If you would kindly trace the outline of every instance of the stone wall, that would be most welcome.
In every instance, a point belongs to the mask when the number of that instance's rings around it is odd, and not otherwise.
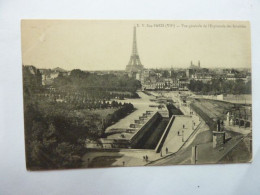
[[[134,148],[138,145],[138,143],[143,137],[146,133],[154,129],[152,128],[151,128],[158,119],[162,118],[162,117],[157,111],[141,128],[131,139],[130,142],[131,147]]]

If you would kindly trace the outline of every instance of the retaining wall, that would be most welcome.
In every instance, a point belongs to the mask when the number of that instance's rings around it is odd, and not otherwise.
[[[170,129],[175,119],[175,116],[173,115],[170,120],[167,126],[164,131],[164,132],[159,141],[155,149],[156,154],[157,153],[160,152],[161,149],[164,143],[164,142],[166,139]]]
[[[131,147],[133,148],[137,147],[139,142],[143,137],[145,134],[154,129],[152,128],[151,128],[156,121],[161,118],[163,117],[157,112],[141,127],[141,129],[131,138],[130,143]]]

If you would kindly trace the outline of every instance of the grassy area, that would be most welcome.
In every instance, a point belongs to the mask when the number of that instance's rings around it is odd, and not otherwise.
[[[105,118],[106,116],[115,112],[118,108],[109,108],[107,109],[101,109],[93,110],[89,111],[90,113],[99,115],[101,118]]]
[[[124,155],[119,155],[117,156],[100,156],[96,157],[92,160],[88,166],[89,167],[108,167],[112,166],[113,163],[117,161],[117,159],[121,158]]]

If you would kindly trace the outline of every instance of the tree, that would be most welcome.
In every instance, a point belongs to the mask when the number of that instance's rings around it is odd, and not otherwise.
[[[166,78],[170,77],[170,75],[169,71],[165,70],[164,70],[162,74],[162,77]]]

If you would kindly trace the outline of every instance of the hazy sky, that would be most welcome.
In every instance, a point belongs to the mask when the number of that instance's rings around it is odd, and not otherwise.
[[[23,20],[21,25],[22,33],[22,60],[24,65],[33,65],[39,68],[51,68],[60,67],[69,70],[78,68],[84,70],[124,70],[129,60],[132,48],[133,30],[133,26],[137,24],[137,42],[138,50],[141,61],[145,68],[185,68],[189,66],[191,59],[195,65],[200,59],[201,67],[218,67],[225,68],[229,67],[240,68],[251,68],[250,24],[246,22],[200,21],[139,21],[119,20],[111,21],[79,20]]]

